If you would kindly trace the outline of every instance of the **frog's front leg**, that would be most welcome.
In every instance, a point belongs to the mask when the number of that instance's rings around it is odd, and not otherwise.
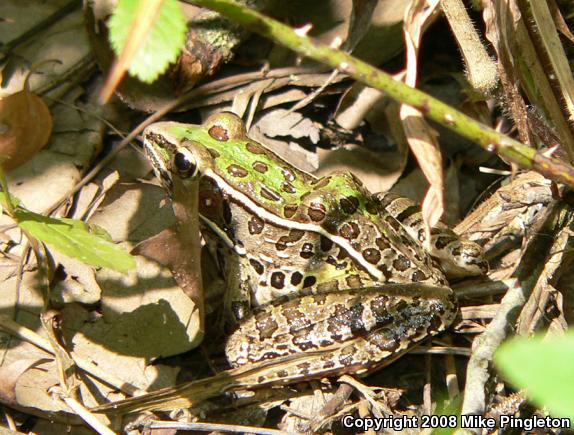
[[[278,301],[262,308],[245,320],[229,338],[226,345],[226,353],[231,365],[238,366],[277,358],[277,364],[284,364],[285,369],[277,373],[278,380],[286,381],[351,372],[361,373],[387,364],[427,337],[441,332],[451,324],[457,314],[457,302],[450,288],[413,284],[388,284],[380,287],[340,291],[335,293],[304,296]],[[304,352],[308,355],[293,365],[288,363],[292,356]]]
[[[243,256],[236,256],[228,255],[223,266],[226,289],[224,297],[224,304],[223,319],[225,324],[235,325],[249,315],[251,311],[251,302],[252,298],[251,294],[250,279],[248,272],[247,258]]]

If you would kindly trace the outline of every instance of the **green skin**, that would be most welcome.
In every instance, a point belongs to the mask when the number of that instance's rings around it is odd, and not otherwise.
[[[153,124],[144,131],[145,149],[157,175],[170,193],[184,192],[190,181],[199,178],[199,212],[202,219],[202,233],[208,245],[221,261],[228,289],[226,308],[231,319],[240,320],[248,318],[252,306],[279,304],[275,301],[282,295],[349,293],[356,299],[356,291],[366,288],[384,295],[385,289],[398,285],[410,287],[403,299],[391,292],[397,301],[412,300],[413,288],[430,286],[443,289],[428,307],[436,311],[436,302],[445,309],[424,335],[417,332],[416,341],[445,328],[454,318],[456,306],[444,275],[428,254],[405,227],[382,206],[381,198],[368,192],[352,174],[343,172],[317,178],[296,168],[247,136],[241,119],[230,113],[221,113],[210,118],[201,126],[168,122]],[[237,339],[227,352],[237,365],[273,357],[265,346],[273,347],[272,330],[257,344],[242,347]],[[255,334],[244,328],[256,328],[249,320],[243,320],[244,329],[234,335]],[[409,344],[400,346],[401,352],[415,340],[406,336],[395,338]],[[304,315],[307,308],[297,308]],[[290,352],[302,351],[295,346]],[[251,346],[253,353],[244,353]]]

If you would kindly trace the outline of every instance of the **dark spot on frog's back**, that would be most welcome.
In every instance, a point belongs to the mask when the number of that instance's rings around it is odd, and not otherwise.
[[[255,161],[252,165],[253,169],[263,174],[267,172],[269,168],[268,169],[268,165],[260,161]]]
[[[318,347],[308,336],[308,334],[304,333],[298,331],[296,336],[294,337],[292,341],[294,345],[298,347],[301,351],[306,351],[310,349],[315,349]]]
[[[264,267],[261,263],[254,259],[250,259],[249,262],[257,274],[262,275],[264,272]]]
[[[319,222],[325,219],[326,215],[325,207],[321,204],[314,204],[308,208],[308,212],[307,213],[310,219],[315,222]]]
[[[248,142],[246,145],[246,148],[250,153],[258,155],[262,155],[266,154],[264,148],[260,145],[256,143],[252,142]]]
[[[411,267],[411,263],[409,259],[402,255],[398,255],[396,259],[393,262],[393,267],[397,270],[401,272],[405,271],[406,270]]]
[[[340,204],[341,209],[347,214],[353,214],[357,210],[359,205],[359,201],[356,197],[352,196],[348,196],[350,197],[345,197],[341,198],[339,202]]]
[[[249,221],[248,223],[248,227],[249,233],[253,235],[260,234],[264,228],[265,224],[263,220],[256,216],[252,216]]]
[[[310,275],[304,278],[303,288],[305,288],[313,286],[316,282],[316,278],[313,276]]]
[[[366,261],[372,264],[376,264],[380,261],[381,257],[379,250],[372,248],[367,248],[362,251],[362,254]]]
[[[300,256],[305,259],[308,259],[314,256],[314,247],[312,243],[304,243],[301,248]]]
[[[301,230],[295,229],[291,229],[287,236],[281,236],[276,243],[276,249],[281,250],[285,250],[288,246],[293,244],[300,240],[304,236],[305,232]]]
[[[383,274],[386,280],[390,280],[393,276],[393,274],[391,270],[383,263],[384,264],[379,265],[378,268]]]
[[[362,316],[364,311],[364,306],[361,304],[355,304],[350,310],[347,316],[347,320],[348,324],[352,331],[353,335],[365,335],[366,331]]]
[[[333,241],[326,237],[322,235],[321,234],[320,242],[321,251],[326,252],[330,251],[333,246]]]
[[[433,315],[429,323],[429,328],[428,326],[427,332],[430,334],[435,333],[440,330],[441,330],[443,326],[443,322],[439,315]]]
[[[280,194],[265,186],[261,186],[261,196],[271,201],[279,201],[281,198]]]
[[[375,242],[377,246],[380,250],[385,250],[391,248],[391,246],[389,242],[383,238],[376,238]]]
[[[414,282],[420,282],[428,280],[428,276],[423,272],[419,270],[415,270],[412,274],[411,276],[411,280]]]
[[[350,240],[354,239],[358,237],[360,233],[360,229],[357,223],[355,222],[345,222],[339,229],[339,234],[344,238],[348,240]]]
[[[208,147],[206,147],[207,150],[212,157],[214,159],[218,159],[216,158],[220,157],[220,153],[216,150],[212,148]]]
[[[398,231],[401,229],[401,225],[398,220],[391,216],[392,215],[387,215],[385,218],[385,222],[392,228],[396,231]]]
[[[399,299],[395,304],[393,308],[393,310],[399,313],[403,311],[408,311],[410,308],[410,304],[406,301],[403,299]]]
[[[296,286],[300,284],[303,279],[303,274],[297,271],[292,273],[290,281],[293,286]]]
[[[298,205],[294,204],[286,204],[283,209],[283,213],[285,218],[289,219],[293,217],[296,213],[298,209]]]
[[[345,278],[345,280],[347,284],[350,288],[358,288],[362,287],[362,281],[359,275],[350,275]]]
[[[297,367],[298,371],[303,375],[307,375],[311,366],[312,365],[308,362],[304,362],[297,365]]]
[[[372,335],[369,341],[373,343],[381,350],[387,352],[392,353],[398,349],[400,345],[400,341],[393,335],[391,330],[384,328],[378,333]]]
[[[244,168],[240,166],[235,164],[232,164],[227,167],[227,172],[231,175],[235,177],[243,178],[247,176],[248,175],[248,171]]]
[[[366,208],[367,212],[373,215],[377,215],[379,212],[379,202],[374,198],[369,199],[371,200],[366,201],[365,206],[365,210]]]
[[[440,250],[441,249],[445,248],[451,241],[452,243],[452,239],[448,237],[444,237],[440,236],[436,238],[434,244],[436,248]]]
[[[285,181],[290,182],[294,181],[296,179],[295,175],[291,169],[287,168],[283,168],[282,171]]]
[[[288,182],[287,183],[286,181],[281,184],[281,190],[287,193],[293,194],[296,193],[296,190],[294,186]]]
[[[315,182],[313,184],[315,189],[320,189],[325,187],[330,183],[331,179],[332,178],[328,176],[319,179]]]
[[[339,362],[342,366],[346,366],[350,365],[353,361],[353,356],[357,353],[357,349],[353,346],[347,346],[341,350],[339,357]]]
[[[259,332],[260,339],[263,340],[268,339],[273,337],[273,333],[277,330],[278,326],[277,322],[274,319],[269,313],[265,313],[265,316],[257,316],[256,321],[257,329]]]
[[[284,287],[285,275],[283,272],[276,271],[272,273],[270,281],[272,287],[276,288],[277,289],[283,289]]]
[[[212,126],[208,131],[208,134],[213,138],[219,141],[228,141],[229,139],[229,134],[228,130],[221,126],[215,125],[216,126]]]
[[[335,217],[331,215],[329,215],[322,223],[321,225],[325,230],[331,234],[336,235],[338,235],[338,227],[340,223],[340,220]]]

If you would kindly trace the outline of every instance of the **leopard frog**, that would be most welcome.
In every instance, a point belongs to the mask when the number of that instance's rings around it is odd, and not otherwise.
[[[231,365],[237,366],[296,355],[308,355],[274,374],[280,382],[352,371],[361,372],[386,364],[424,338],[442,331],[452,323],[457,311],[456,300],[443,272],[453,276],[480,274],[486,267],[477,244],[461,241],[444,224],[432,231],[430,255],[423,247],[424,233],[418,209],[408,200],[389,194],[371,194],[353,174],[341,171],[319,178],[298,169],[246,135],[245,126],[235,114],[224,112],[211,117],[201,126],[163,121],[152,125],[144,131],[144,148],[157,176],[169,192],[183,191],[192,180],[199,181],[199,211],[205,240],[216,255],[225,277],[228,293],[226,305],[230,316],[239,322],[238,329],[227,339],[226,352]]]

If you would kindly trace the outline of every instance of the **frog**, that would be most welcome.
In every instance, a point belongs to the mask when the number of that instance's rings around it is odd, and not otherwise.
[[[425,339],[448,329],[458,313],[457,299],[447,279],[484,274],[488,267],[479,245],[461,239],[442,222],[426,234],[418,205],[407,199],[390,193],[371,193],[352,172],[340,171],[317,177],[296,167],[264,145],[250,138],[240,117],[230,112],[222,112],[211,116],[201,125],[164,121],[149,125],[143,133],[144,151],[158,179],[168,193],[183,192],[194,182],[198,188],[198,208],[202,237],[216,258],[226,282],[225,312],[236,330],[227,337],[225,352],[232,367],[278,361],[285,369],[271,371],[274,378],[260,381],[282,383],[346,373],[365,373],[388,364]],[[296,364],[283,364],[295,355]]]

